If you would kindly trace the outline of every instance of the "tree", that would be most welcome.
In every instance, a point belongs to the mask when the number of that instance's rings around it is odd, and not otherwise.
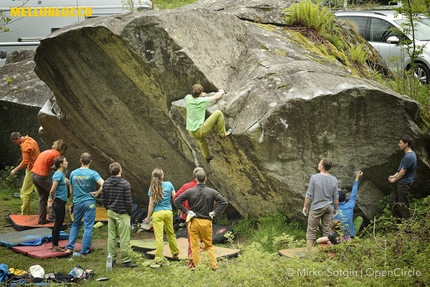
[[[6,27],[7,24],[11,22],[11,18],[8,17],[4,12],[5,11],[0,10],[0,33],[4,32],[8,32],[10,31],[9,28]]]
[[[402,37],[399,44],[403,46],[406,52],[411,59],[406,76],[407,76],[405,86],[407,93],[411,98],[416,99],[420,89],[422,88],[419,79],[419,75],[418,71],[423,68],[419,66],[421,65],[418,60],[420,56],[423,52],[424,46],[417,45],[415,41],[415,35],[416,29],[419,24],[419,13],[414,5],[411,0],[407,0],[402,6],[396,9],[397,13],[404,15],[407,20],[400,25],[402,29],[401,34],[408,35],[407,37]],[[428,79],[428,73],[427,76]]]
[[[122,0],[121,2],[124,8],[130,11],[130,12],[134,12],[139,11],[139,6],[144,5],[144,4],[152,7],[151,8],[153,11],[154,9],[154,0]]]

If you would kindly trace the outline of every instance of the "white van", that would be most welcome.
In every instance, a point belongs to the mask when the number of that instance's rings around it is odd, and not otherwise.
[[[21,48],[32,49],[36,49],[39,44],[39,41],[54,31],[68,25],[91,18],[115,14],[126,13],[130,11],[130,7],[121,3],[127,1],[117,0],[13,0],[0,0],[0,10],[3,11],[3,17],[7,17],[12,20],[5,26],[10,32],[0,32],[0,66],[4,65],[5,59],[8,53]],[[134,9],[142,11],[146,11],[151,9],[151,0],[130,0],[129,2],[134,3]]]

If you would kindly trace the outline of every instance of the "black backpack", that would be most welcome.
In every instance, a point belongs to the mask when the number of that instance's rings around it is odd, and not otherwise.
[[[139,224],[146,218],[147,212],[142,210],[137,204],[133,204],[132,207],[132,212],[130,217],[131,225],[137,225]]]

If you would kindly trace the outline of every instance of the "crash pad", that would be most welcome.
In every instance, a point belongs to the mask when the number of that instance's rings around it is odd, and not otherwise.
[[[56,252],[52,251],[52,242],[46,242],[41,245],[37,246],[16,246],[11,249],[14,250],[14,251],[30,257],[41,259],[51,258],[56,257],[63,257],[70,256],[70,254],[66,254],[65,252]],[[82,245],[78,243],[76,243],[74,249],[75,252],[79,252],[81,249]],[[66,246],[68,242],[68,240],[60,240],[59,242],[59,246]]]
[[[278,254],[282,256],[285,256],[290,258],[297,257],[302,258],[306,258],[313,254],[316,250],[316,248],[312,247],[311,248],[307,247],[303,247],[299,248],[295,248],[279,250]]]
[[[130,244],[132,249],[136,251],[144,252],[151,251],[156,249],[156,246],[155,239],[141,239],[137,240],[130,240]],[[168,244],[167,242],[163,242],[164,245]]]
[[[237,256],[240,252],[240,250],[236,249],[219,247],[214,245],[216,257],[224,257],[228,258]],[[177,241],[178,247],[180,251],[179,255],[179,259],[188,259],[188,239],[186,238],[178,238]],[[173,259],[173,257],[170,251],[169,244],[165,244],[163,250],[163,256],[169,259]],[[149,258],[154,258],[156,250],[152,250],[152,251],[145,252]]]
[[[12,232],[0,234],[0,244],[10,248],[15,246],[24,244],[28,245],[30,241],[31,242],[38,242],[33,244],[41,245],[44,242],[49,241],[52,237],[52,230],[49,228],[37,228],[33,229],[30,229],[18,232]],[[62,232],[60,234],[60,239],[64,239],[68,238],[68,235],[64,233],[66,238],[61,237]]]
[[[215,244],[221,244],[226,242],[226,238],[224,236],[226,232],[232,231],[232,227],[230,226],[226,226],[214,225],[213,223],[212,228],[212,243]],[[176,237],[179,238],[187,238],[188,236],[187,228],[183,228],[175,232]],[[166,236],[163,240],[167,240]]]
[[[15,230],[20,231],[36,228],[53,228],[54,226],[54,222],[50,222],[42,225],[38,223],[39,216],[37,215],[31,215],[9,214],[7,217],[11,225]],[[66,223],[63,223],[62,230],[66,229],[67,226]]]
[[[108,218],[107,211],[105,207],[96,207],[96,215],[95,222],[108,222]],[[70,217],[73,222],[74,220],[73,213],[71,213]]]

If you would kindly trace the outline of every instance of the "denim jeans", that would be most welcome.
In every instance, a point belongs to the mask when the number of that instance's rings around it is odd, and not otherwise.
[[[82,238],[82,245],[81,254],[88,254],[92,245],[92,237],[93,227],[96,215],[96,204],[94,200],[89,200],[82,202],[78,203],[74,203],[73,209],[74,221],[71,227],[69,237],[69,241],[66,247],[68,249],[73,250],[77,239],[78,234],[83,222],[84,226],[84,230]]]

